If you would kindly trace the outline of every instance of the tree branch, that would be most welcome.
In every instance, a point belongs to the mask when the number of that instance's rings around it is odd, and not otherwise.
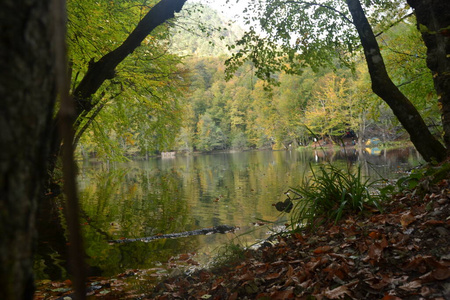
[[[96,62],[92,64],[78,86],[73,93],[77,102],[76,115],[81,115],[83,111],[89,111],[95,106],[91,102],[91,96],[98,90],[105,80],[113,78],[117,65],[121,62],[139,46],[142,42],[154,29],[168,20],[174,17],[175,12],[179,12],[187,0],[162,0],[153,7],[138,24],[131,34],[127,38],[119,47],[105,55]]]
[[[389,29],[393,27],[404,20],[414,15],[414,13],[412,12],[404,16],[398,20],[390,24],[387,29]],[[375,34],[375,37],[377,37],[384,33],[386,31],[384,30],[382,31],[378,32],[380,33]]]
[[[80,130],[78,130],[73,142],[73,146],[74,150],[75,150],[82,135],[87,129],[91,124],[95,118],[100,112],[106,104],[108,101],[108,99],[104,99],[104,100],[97,104],[95,110],[89,118],[89,119],[83,126]]]
[[[348,23],[353,24],[353,21],[348,18],[344,13],[330,6],[312,2],[302,1],[286,1],[283,3],[300,4],[308,5],[312,6],[316,6],[328,9],[336,13],[342,17],[342,18],[348,22]]]

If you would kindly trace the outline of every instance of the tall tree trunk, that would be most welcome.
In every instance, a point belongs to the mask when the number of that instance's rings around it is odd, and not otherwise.
[[[0,129],[1,156],[0,163],[0,299],[32,299],[34,288],[32,271],[33,261],[33,247],[36,231],[35,227],[37,200],[38,195],[42,193],[42,180],[46,173],[46,165],[49,149],[48,145],[55,98],[55,72],[54,53],[52,47],[52,35],[53,23],[51,11],[51,0],[3,0],[0,7]]]
[[[435,87],[441,107],[443,127],[444,131],[444,140],[447,150],[450,151],[450,0],[407,0],[408,3],[415,11],[418,29],[422,33],[422,37],[427,48],[427,66],[432,71]]]
[[[375,93],[387,103],[400,122],[409,134],[412,142],[424,159],[429,162],[434,160],[441,161],[446,158],[446,149],[431,133],[417,110],[401,91],[397,88],[388,75],[376,38],[362,8],[359,0],[347,0],[347,5],[353,18],[353,22],[358,32],[362,44],[372,83],[372,88]]]

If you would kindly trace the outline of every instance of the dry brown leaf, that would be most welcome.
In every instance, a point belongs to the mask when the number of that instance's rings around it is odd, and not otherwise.
[[[381,257],[383,249],[383,247],[379,244],[372,244],[369,248],[368,256],[372,262],[373,261],[378,262]]]
[[[232,293],[229,297],[228,300],[234,300],[238,299],[238,292],[236,292]]]
[[[440,268],[433,270],[431,273],[431,275],[434,279],[439,280],[445,280],[450,277],[450,269],[448,268]]]
[[[190,258],[190,255],[185,253],[184,254],[180,254],[178,258],[178,260],[182,261],[187,260]]]
[[[380,235],[380,233],[376,231],[372,231],[374,232],[370,232],[369,235],[372,239],[379,239]]]
[[[445,222],[440,220],[430,220],[426,221],[423,225],[424,226],[434,226],[441,225],[445,224]]]
[[[238,278],[240,282],[241,281],[249,281],[254,279],[254,276],[250,273],[246,273],[244,274]]]
[[[428,297],[432,294],[433,290],[426,286],[424,286],[421,288],[420,295],[424,297]]]
[[[416,220],[414,216],[411,212],[410,212],[403,214],[400,219],[400,222],[403,228],[405,229],[412,223]]]
[[[352,295],[347,286],[343,285],[332,290],[329,290],[324,292],[324,296],[325,296],[330,299],[340,299],[344,298],[344,295],[346,295],[350,297],[352,297]]]
[[[417,290],[415,289],[421,288],[422,284],[423,283],[419,280],[414,280],[416,281],[409,282],[399,287],[400,289],[411,292]]]
[[[313,252],[313,253],[318,254],[329,252],[332,248],[331,246],[323,246],[316,248]]]
[[[432,256],[427,255],[429,256],[417,256],[412,259],[404,268],[404,270],[415,270],[420,272],[423,273],[427,272],[427,270],[436,269],[448,269],[448,268],[444,263],[440,262],[439,262]]]
[[[289,278],[294,275],[294,268],[290,265],[288,265],[288,269],[286,273],[286,276]]]
[[[262,264],[257,267],[254,272],[259,275],[260,274],[266,273],[269,267],[270,266],[266,263],[264,264]]]
[[[265,280],[270,280],[275,279],[280,277],[281,273],[270,273],[272,274],[268,274],[265,278]]]

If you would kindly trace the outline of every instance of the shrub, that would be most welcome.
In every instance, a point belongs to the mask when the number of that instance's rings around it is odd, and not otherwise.
[[[380,202],[382,196],[378,193],[374,193],[375,190],[374,185],[379,181],[371,181],[363,178],[360,165],[353,171],[349,168],[345,170],[336,167],[331,164],[319,165],[319,169],[315,171],[311,165],[312,176],[304,181],[303,186],[291,189],[296,193],[302,196],[301,200],[297,201],[293,209],[291,217],[291,225],[293,229],[313,227],[323,222],[331,221],[338,222],[345,214],[352,213],[358,213],[363,211],[368,207],[375,207],[381,211]]]

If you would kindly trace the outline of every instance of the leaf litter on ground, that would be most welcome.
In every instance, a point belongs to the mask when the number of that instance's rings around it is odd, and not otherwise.
[[[103,278],[89,283],[91,289],[88,294],[90,299],[296,299],[380,299],[385,300],[414,299],[450,299],[450,180],[442,180],[437,184],[428,188],[427,192],[421,195],[414,190],[396,194],[384,207],[383,213],[374,213],[369,216],[349,216],[334,224],[322,225],[309,232],[299,232],[277,237],[277,242],[272,244],[266,243],[258,250],[244,250],[244,257],[240,261],[209,269],[200,269],[188,274],[174,272],[175,276],[168,276],[166,272],[159,273],[154,270],[130,270],[113,278]],[[35,299],[64,299],[63,295],[70,295],[70,282],[54,283],[48,282],[38,287]],[[195,263],[195,254],[185,254],[174,260],[173,267],[178,263]]]

